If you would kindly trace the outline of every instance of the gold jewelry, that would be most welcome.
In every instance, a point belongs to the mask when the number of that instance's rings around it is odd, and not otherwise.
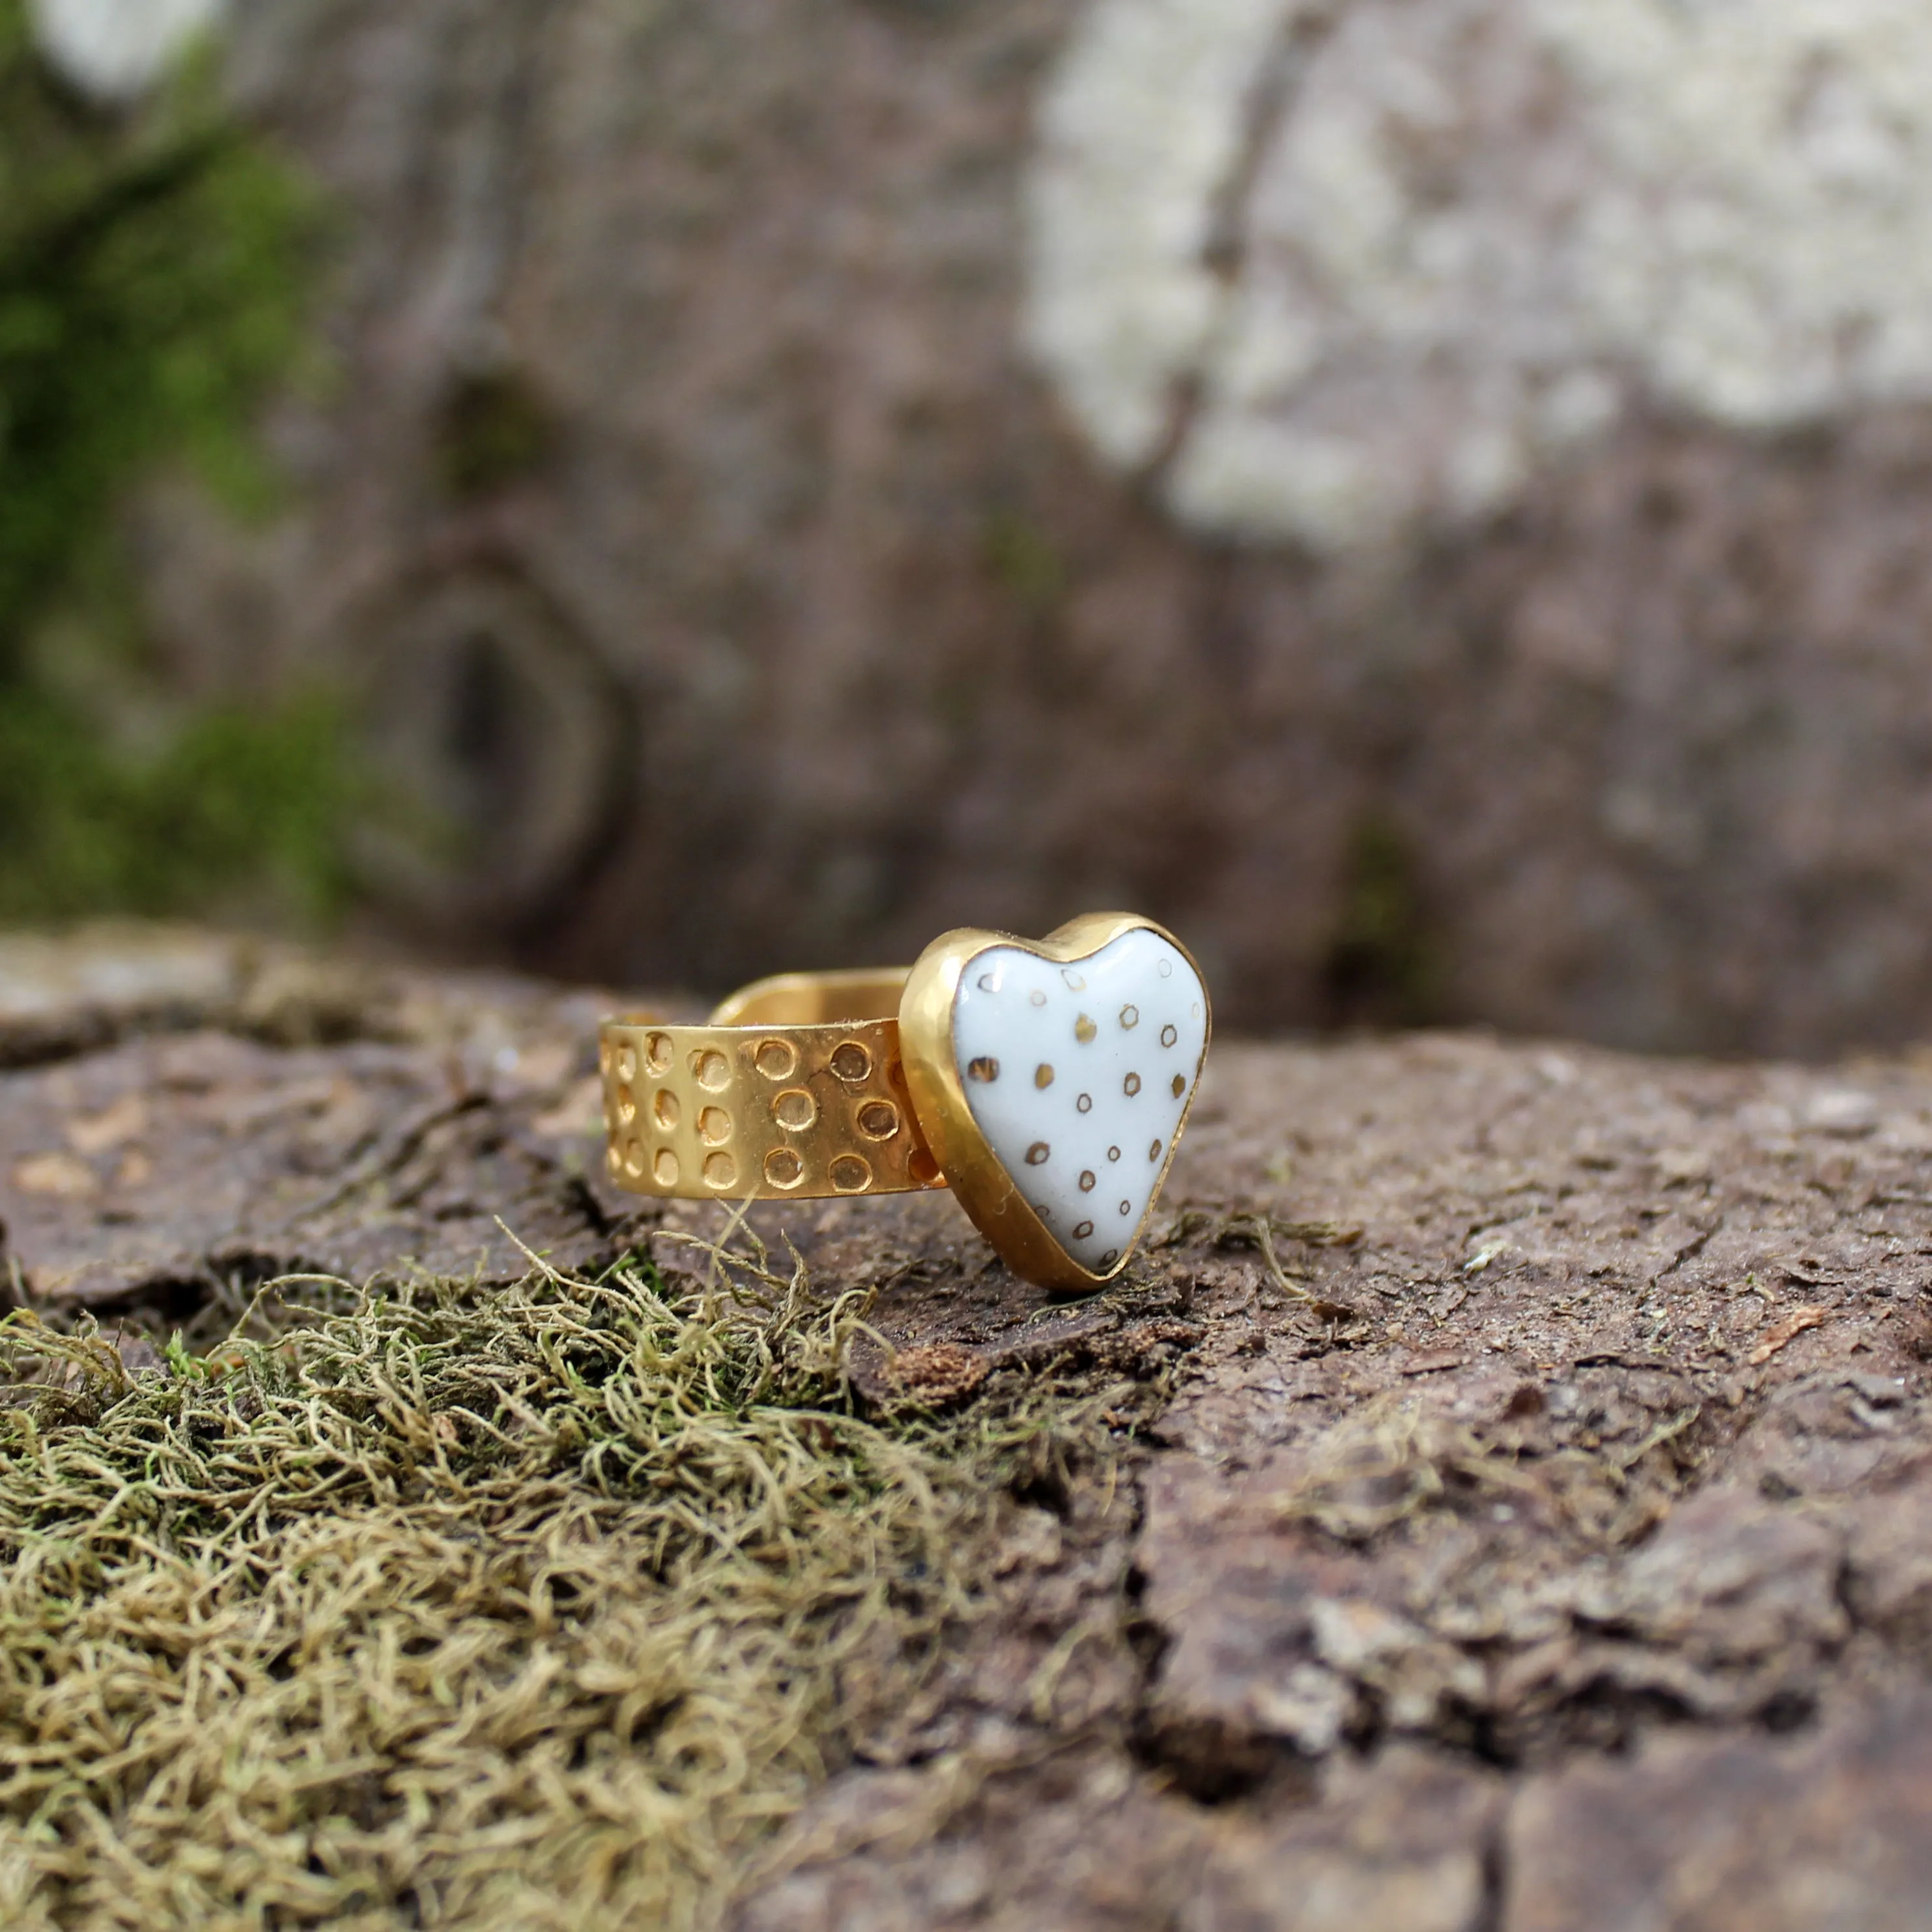
[[[975,928],[944,934],[908,970],[779,976],[734,993],[700,1027],[620,1018],[604,1023],[600,1040],[612,1180],[638,1194],[705,1198],[825,1197],[951,1186],[970,1217],[1016,1274],[1048,1288],[1084,1292],[1117,1276],[1147,1225],[1191,1108],[1212,1024],[1200,969],[1177,939],[1153,922],[1127,914],[1091,914],[1075,920],[1037,944]]]

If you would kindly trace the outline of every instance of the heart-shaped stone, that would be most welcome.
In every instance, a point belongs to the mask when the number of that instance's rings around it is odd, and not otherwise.
[[[1210,1024],[1208,994],[1194,963],[1172,935],[1145,921],[1102,914],[1076,922],[1037,946],[992,934],[947,935],[946,971],[923,1003],[925,1026],[902,1009],[909,1072],[942,1043],[919,1038],[944,1016],[942,1166],[966,1210],[1018,1271],[1056,1287],[1088,1286],[1118,1270],[1138,1238],[1169,1166],[1204,1061]]]

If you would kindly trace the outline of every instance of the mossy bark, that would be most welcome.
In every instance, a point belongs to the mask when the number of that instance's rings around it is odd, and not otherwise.
[[[398,1924],[434,1892],[483,1924],[513,1879],[486,1844],[412,1823],[452,1726],[400,1678],[323,1737],[301,1704],[398,1617],[439,1644],[469,1630],[478,1670],[536,1700],[486,1702],[478,1828],[517,1816],[609,1858],[571,1898],[577,1924],[618,1923],[646,1894],[753,1932],[857,1927],[1328,1928],[1387,1932],[1810,1927],[1821,1897],[1849,1923],[1911,1924],[1932,1902],[1930,1606],[1932,1070],[1910,1059],[1815,1070],[1652,1061],[1438,1034],[1322,1048],[1220,1044],[1155,1240],[1122,1288],[1061,1306],[1007,1276],[944,1196],[757,1208],[736,1232],[701,1204],[644,1210],[598,1177],[590,1051],[598,996],[209,949],[196,990],[175,949],[144,1000],[131,938],[119,962],[58,1028],[59,962],[83,989],[87,952],[0,955],[0,1189],[15,1295],[12,1442],[0,1474],[23,1655],[54,1660],[76,1604],[142,1658],[118,1769],[71,1757],[109,1832],[46,1861],[25,1836],[6,1842],[18,1895],[61,1925],[102,1892],[111,1838],[139,1878],[194,1869],[224,1910],[286,1880],[292,1923],[355,1894],[371,1926]],[[253,1806],[284,1748],[331,1767],[328,1800],[286,1802],[267,1865],[195,1865],[229,1828],[145,1764],[182,1672],[229,1659],[221,1633],[124,1622],[169,1550],[250,1550],[271,1530],[328,1570],[342,1534],[397,1565],[368,1615],[315,1609],[196,1708],[218,1728],[291,1671]],[[802,1726],[755,1776],[602,1827],[614,1780],[669,1777],[632,1636],[676,1612],[668,1672],[791,1633],[766,1684]],[[667,1498],[683,1534],[747,1559],[729,1574],[668,1559],[647,1590],[562,1588],[623,1554]],[[17,1822],[39,1799],[26,1714],[56,1708],[40,1678],[0,1699],[0,1802]],[[734,1449],[639,1419],[696,1390]],[[53,1526],[94,1569],[39,1570]],[[277,1572],[222,1580],[236,1618]],[[748,1531],[728,1466],[767,1486]],[[460,1546],[461,1600],[424,1608]],[[730,1722],[775,1738],[762,1691]],[[687,1698],[750,1682],[698,1673]]]

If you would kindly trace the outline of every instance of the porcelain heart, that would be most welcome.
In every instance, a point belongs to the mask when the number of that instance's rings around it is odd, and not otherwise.
[[[1064,1252],[1091,1276],[1107,1276],[1137,1238],[1164,1174],[1202,1064],[1208,1026],[1205,989],[1187,956],[1161,932],[1143,926],[1124,933],[1088,957],[1065,963],[1015,944],[990,946],[966,962],[953,1007],[952,1043],[960,1081],[977,1129],[1034,1215]]]

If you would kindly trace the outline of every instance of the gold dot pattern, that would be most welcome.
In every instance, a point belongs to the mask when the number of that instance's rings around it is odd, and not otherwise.
[[[871,1184],[872,1176],[870,1164],[864,1157],[853,1154],[836,1156],[830,1163],[830,1174],[835,1190],[842,1195],[864,1192]]]
[[[844,1196],[944,1186],[944,1180],[908,1101],[895,1019],[773,1027],[645,1026],[611,1021],[603,1028],[599,1054],[610,1141],[608,1168],[615,1184],[639,1194],[714,1198],[753,1192],[776,1198]]]
[[[1197,973],[1165,937],[1141,928],[1123,932],[1076,962],[1053,960],[1022,942],[990,944],[962,972],[952,1010],[952,1044],[964,1099],[989,1151],[1018,1184],[1030,1214],[1026,1240],[1093,1273],[1117,1267],[1154,1205],[1205,1052],[1205,1024],[1190,1025],[1190,1000],[1206,1010]],[[983,1179],[977,1169],[957,1177],[976,1219],[1006,1210],[979,1198]],[[998,1055],[1007,1078],[986,1084],[968,1072],[976,1058]]]

